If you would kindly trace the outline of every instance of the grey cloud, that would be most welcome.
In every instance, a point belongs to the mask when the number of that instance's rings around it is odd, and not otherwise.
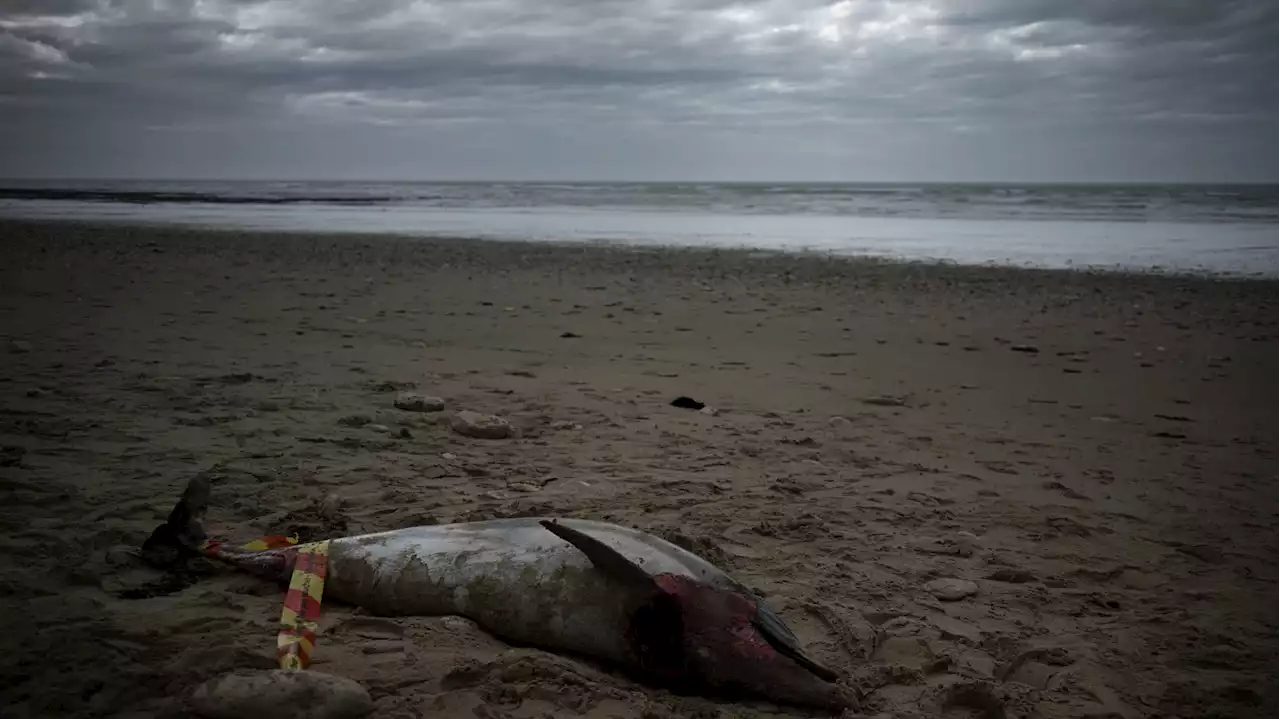
[[[47,15],[62,16],[71,15],[94,4],[86,0],[5,0],[0,6],[0,12],[5,15]]]
[[[704,177],[723,171],[741,179],[760,177],[971,179],[1275,179],[1269,156],[1276,147],[1276,5],[1257,1],[921,0],[702,2],[591,0],[571,2],[347,0],[4,1],[0,6],[0,174],[183,174],[465,176]],[[335,147],[361,145],[361,154]]]
[[[955,22],[996,26],[1024,25],[1030,23],[1060,20],[1077,20],[1091,25],[1140,26],[1154,28],[1192,24],[1198,25],[1233,11],[1225,4],[1177,0],[1131,0],[1127,2],[1112,2],[1108,0],[1079,0],[1075,2],[1060,2],[1056,0],[990,0],[958,7],[949,17]]]

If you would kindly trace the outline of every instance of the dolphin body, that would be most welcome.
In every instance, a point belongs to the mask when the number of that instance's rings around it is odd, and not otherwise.
[[[330,540],[325,596],[386,616],[465,616],[495,636],[520,644],[581,654],[633,670],[686,692],[704,689],[752,694],[782,703],[839,711],[855,703],[835,682],[838,676],[807,656],[783,621],[747,588],[701,557],[648,533],[607,523],[577,519],[519,518],[409,528]],[[255,551],[231,547],[206,537],[202,522],[210,492],[207,478],[193,478],[166,523],[157,528],[143,546],[144,556],[154,561],[173,560],[175,551],[193,551],[267,578],[287,584],[298,550],[294,547]]]

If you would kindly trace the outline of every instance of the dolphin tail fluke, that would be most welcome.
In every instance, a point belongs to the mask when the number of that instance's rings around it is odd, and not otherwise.
[[[211,485],[208,476],[201,474],[191,479],[165,522],[154,529],[141,548],[142,557],[149,563],[162,568],[174,568],[193,555],[203,556],[273,580],[286,580],[296,555],[295,540],[279,537],[268,537],[244,547],[234,547],[207,536],[204,523],[210,497]]]
[[[180,499],[171,512],[166,523],[183,542],[191,546],[196,546],[205,539],[204,519],[208,507],[211,491],[209,478],[202,474],[194,477],[189,481]]]
[[[148,562],[163,566],[171,566],[181,561],[187,553],[200,553],[202,544],[206,538],[204,527],[204,517],[208,506],[210,494],[210,482],[207,476],[198,475],[189,481],[181,497],[170,513],[165,523],[156,527],[142,546],[142,555]]]

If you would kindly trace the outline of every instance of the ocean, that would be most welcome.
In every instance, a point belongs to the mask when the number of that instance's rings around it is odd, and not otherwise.
[[[143,181],[0,181],[0,218],[62,219],[249,229],[376,233],[560,242],[599,242],[644,245],[737,247],[977,264],[1277,276],[1277,186],[1160,184],[1072,185],[1026,184],[723,183],[387,182]]]

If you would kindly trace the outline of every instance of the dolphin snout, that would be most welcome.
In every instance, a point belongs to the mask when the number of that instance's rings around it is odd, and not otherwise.
[[[785,704],[839,711],[857,706],[853,694],[835,682],[837,674],[822,666],[804,653],[796,638],[775,614],[753,597],[738,592],[709,586],[687,577],[672,575],[656,575],[654,581],[665,597],[655,616],[646,620],[645,635],[668,633],[678,635],[677,646],[666,646],[662,664],[682,666],[685,677],[713,687],[752,694]],[[657,647],[646,643],[645,649],[651,651]]]

